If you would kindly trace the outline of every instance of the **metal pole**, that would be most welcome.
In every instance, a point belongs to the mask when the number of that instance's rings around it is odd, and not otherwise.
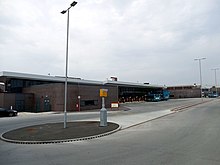
[[[66,49],[66,64],[65,79],[65,87],[64,91],[65,89],[64,94],[64,128],[66,128],[67,118],[67,81],[68,75],[67,77],[68,71],[68,49],[69,33],[69,10],[70,8],[75,6],[78,3],[75,1],[71,3],[69,8],[67,10],[63,10],[61,13],[61,14],[65,14],[67,11],[68,16],[67,14],[67,34]]]
[[[217,74],[216,73],[218,69],[219,71],[219,68],[214,68],[216,69],[212,69],[210,70],[214,70],[215,78],[215,86],[216,94],[217,96],[217,91],[218,93],[217,88]]]
[[[80,112],[80,101],[81,97],[82,96],[78,95],[78,109]]]
[[[81,110],[80,107],[81,109],[80,104],[80,97],[79,99],[79,111],[81,111]]]
[[[67,82],[68,66],[68,48],[69,32],[69,10],[67,10],[67,34],[66,49],[66,64],[65,79],[65,90],[64,105],[64,128],[66,128],[67,118]]]
[[[217,95],[217,86],[216,83],[217,85],[216,76],[216,69],[214,69],[215,75],[215,89],[216,91],[215,91]]]
[[[199,65],[200,77],[200,87],[201,85],[200,93],[202,101],[203,101],[202,94],[202,69],[200,68],[202,68],[201,64],[201,60],[207,59],[205,58],[200,58],[196,59],[193,59],[197,61],[198,60],[199,61]]]
[[[102,108],[105,108],[105,99],[106,98],[102,97]]]
[[[201,58],[199,61],[200,75],[200,79],[201,91],[200,90],[201,94],[201,99],[202,97],[202,76],[201,63]]]
[[[216,97],[217,95],[217,84],[216,71],[218,69],[215,69],[215,83],[216,93]]]

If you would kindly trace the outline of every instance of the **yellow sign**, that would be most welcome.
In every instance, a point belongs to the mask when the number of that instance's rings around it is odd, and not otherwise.
[[[107,97],[107,95],[108,89],[100,89],[100,97]]]

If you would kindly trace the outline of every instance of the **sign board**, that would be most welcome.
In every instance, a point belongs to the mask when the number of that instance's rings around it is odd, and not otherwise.
[[[100,89],[100,97],[107,97],[107,95],[108,89]]]
[[[111,103],[111,108],[118,108],[119,106],[119,104],[117,103]]]

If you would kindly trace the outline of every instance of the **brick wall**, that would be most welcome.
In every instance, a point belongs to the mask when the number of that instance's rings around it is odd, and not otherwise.
[[[100,88],[105,88],[109,90],[108,95],[106,99],[106,108],[110,107],[111,102],[117,102],[117,87],[109,86],[90,85],[74,84],[68,84],[67,108],[67,111],[77,111],[79,110],[76,104],[79,104],[79,101],[78,96],[80,96],[80,108],[82,110],[99,109],[101,108],[101,99],[99,96],[99,92]],[[47,110],[56,111],[63,111],[64,109],[64,84],[60,83],[56,83],[52,84],[38,85],[26,88],[23,89],[23,93],[33,93],[34,95],[34,103],[35,111],[38,112],[49,111]],[[49,104],[48,106],[46,105],[45,107],[45,103]]]
[[[170,97],[173,98],[197,98],[201,97],[201,91],[199,87],[189,86],[181,86],[177,87],[169,87],[166,89],[170,91]]]
[[[7,109],[10,109],[11,106],[18,111],[33,111],[33,98],[34,100],[33,94],[29,94],[15,93],[0,93],[0,107],[3,107]]]

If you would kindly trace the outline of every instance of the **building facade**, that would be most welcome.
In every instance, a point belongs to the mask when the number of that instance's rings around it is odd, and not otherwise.
[[[29,74],[18,73],[12,72],[0,72],[0,83],[4,85],[4,91],[0,91],[0,107],[8,108],[12,106],[19,111],[43,112],[50,111],[63,111],[64,107],[64,87],[65,77],[48,76]],[[150,92],[160,90],[164,87],[161,86],[146,84],[125,82],[117,81],[117,79],[112,80],[100,81],[94,81],[68,77],[67,107],[67,111],[74,111],[96,109],[100,109],[102,104],[99,94],[100,89],[108,89],[108,97],[106,97],[105,102],[107,108],[111,107],[111,103],[122,101],[122,102],[129,101],[139,101],[143,100],[147,93]]]
[[[167,90],[170,91],[170,97],[175,99],[182,98],[197,98],[201,97],[201,87],[196,85],[187,85],[183,86],[171,86],[167,87]]]

